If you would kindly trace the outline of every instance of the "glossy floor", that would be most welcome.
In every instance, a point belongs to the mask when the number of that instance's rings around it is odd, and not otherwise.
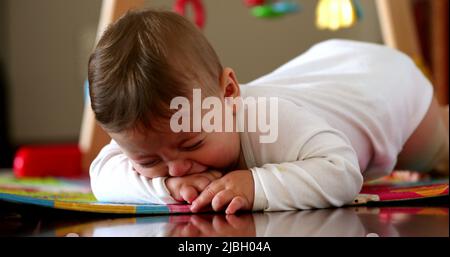
[[[426,206],[403,206],[361,207],[300,211],[261,213],[249,213],[227,216],[219,214],[182,215],[160,216],[122,216],[100,215],[54,210],[0,202],[0,235],[5,236],[277,236],[336,236],[365,237],[370,236],[379,237],[428,236],[449,237],[449,226],[448,205]],[[443,201],[449,201],[447,196]]]

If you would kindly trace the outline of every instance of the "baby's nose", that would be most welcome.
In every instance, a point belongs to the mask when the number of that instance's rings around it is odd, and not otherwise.
[[[176,177],[177,176],[183,176],[187,174],[191,168],[192,166],[192,162],[188,160],[173,160],[175,161],[170,161],[167,163],[169,175],[172,176]]]

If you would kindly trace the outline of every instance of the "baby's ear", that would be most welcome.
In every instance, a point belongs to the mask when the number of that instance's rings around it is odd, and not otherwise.
[[[223,69],[223,70],[220,81],[222,93],[223,93],[224,97],[230,97],[234,98],[240,96],[240,90],[239,86],[234,70],[228,67],[227,67]]]

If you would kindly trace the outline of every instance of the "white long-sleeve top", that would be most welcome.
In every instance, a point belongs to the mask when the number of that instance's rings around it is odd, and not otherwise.
[[[241,132],[241,145],[246,163],[253,175],[255,194],[253,210],[269,211],[320,208],[343,205],[352,201],[359,192],[364,179],[373,179],[390,173],[396,164],[397,156],[406,141],[423,118],[431,102],[433,91],[431,84],[408,57],[397,51],[380,45],[344,40],[330,40],[318,44],[274,71],[241,87],[241,97],[278,97],[278,139],[273,143],[260,143],[261,132]],[[92,190],[99,201],[145,203],[177,203],[169,194],[164,182],[165,178],[149,179],[138,175],[132,168],[130,162],[116,143],[112,142],[100,152],[90,168]]]

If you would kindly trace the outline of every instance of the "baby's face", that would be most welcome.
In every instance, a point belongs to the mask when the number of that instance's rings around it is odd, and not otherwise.
[[[240,157],[240,142],[239,133],[235,132],[214,132],[210,133],[202,132],[178,133],[172,132],[170,126],[165,133],[158,133],[151,131],[144,133],[132,132],[110,133],[110,135],[118,144],[131,161],[135,170],[142,175],[149,178],[168,176],[183,176],[188,174],[199,173],[208,170],[228,170],[238,165]]]

